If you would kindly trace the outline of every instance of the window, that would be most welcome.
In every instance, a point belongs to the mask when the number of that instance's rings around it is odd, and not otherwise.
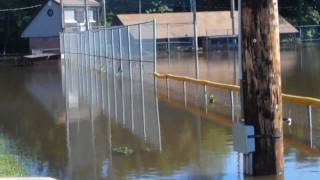
[[[65,23],[77,23],[75,19],[75,11],[73,10],[67,10],[64,12],[65,18]]]
[[[94,19],[94,14],[93,10],[90,10],[88,14],[88,18],[89,22],[96,22]]]

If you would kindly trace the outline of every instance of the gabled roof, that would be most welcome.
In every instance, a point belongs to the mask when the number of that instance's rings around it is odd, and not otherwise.
[[[144,14],[122,14],[117,16],[121,23],[125,25],[140,23],[144,22],[151,21],[155,18],[157,21],[157,36],[159,39],[171,37],[170,38],[193,37],[192,18],[192,13],[188,12],[175,12],[173,13],[166,13]],[[232,24],[232,20],[230,15],[230,11],[213,11],[209,12],[197,12],[197,16],[198,32],[199,37],[212,36],[222,36],[231,35]],[[280,33],[298,33],[297,29],[285,20],[284,18],[280,17]],[[235,12],[235,32],[239,31],[238,30],[238,14],[239,13]],[[169,33],[167,32],[169,27]]]
[[[65,6],[84,6],[85,2],[85,0],[62,0],[64,7]],[[100,3],[94,0],[87,0],[88,6],[100,6]],[[53,0],[56,2],[60,4],[60,2],[61,0]]]

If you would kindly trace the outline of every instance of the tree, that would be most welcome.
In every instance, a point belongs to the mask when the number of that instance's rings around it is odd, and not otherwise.
[[[158,1],[158,2],[153,1],[152,3],[154,7],[148,10],[146,10],[146,13],[159,13],[172,12],[173,10],[173,9],[168,7],[168,6],[163,4],[162,1]]]
[[[4,50],[8,53],[26,52],[28,49],[28,44],[26,40],[20,38],[22,32],[27,25],[38,8],[34,8],[36,9],[32,9],[20,11],[4,11],[0,12],[0,54],[2,54]],[[25,7],[29,6],[34,5],[42,4],[46,0],[7,0],[5,1],[0,1],[0,9],[7,9]]]

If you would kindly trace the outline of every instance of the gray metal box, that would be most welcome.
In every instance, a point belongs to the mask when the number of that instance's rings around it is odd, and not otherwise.
[[[235,124],[232,129],[232,136],[234,148],[235,151],[245,154],[248,154],[255,151],[255,139],[252,137],[248,137],[250,136],[254,136],[254,128],[255,127],[237,123],[239,124]]]

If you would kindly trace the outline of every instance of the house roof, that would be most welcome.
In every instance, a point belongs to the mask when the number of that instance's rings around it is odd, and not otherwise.
[[[65,6],[84,6],[85,0],[62,0],[64,7]],[[100,3],[94,0],[87,0],[88,6],[100,6]],[[60,4],[60,2],[61,0],[53,0],[56,2]]]
[[[60,31],[61,31],[61,10],[60,6],[61,5],[54,1],[53,2],[49,7],[49,1],[45,1],[47,2],[43,4],[41,8],[39,8],[27,25],[21,35],[22,38],[35,37],[51,37],[58,36]],[[50,7],[54,10],[53,17],[49,18],[45,15]],[[46,22],[46,26],[43,25],[43,22]]]
[[[169,38],[191,37],[193,36],[192,13],[188,12],[176,12],[174,13],[166,13],[144,14],[122,14],[117,16],[120,21],[123,25],[127,25],[145,22],[155,19],[157,20],[157,38],[161,39],[171,37]],[[230,11],[216,11],[212,12],[197,12],[198,35],[199,37],[210,36],[221,36],[232,35],[232,20],[230,15]],[[280,33],[298,33],[297,29],[285,20],[284,18],[280,17]],[[235,31],[238,32],[238,15],[235,11]]]

